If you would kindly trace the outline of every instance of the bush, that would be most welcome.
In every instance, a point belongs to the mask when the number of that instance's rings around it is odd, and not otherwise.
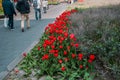
[[[117,79],[117,80],[120,79],[120,59],[119,61],[120,53],[120,19],[119,13],[120,15],[120,5],[116,5],[118,6],[113,6],[97,8],[92,8],[84,10],[80,9],[79,13],[75,13],[71,15],[70,19],[72,24],[70,32],[75,34],[75,35],[77,38],[77,43],[80,43],[80,50],[85,53],[88,54],[88,53],[92,53],[96,54],[98,60],[102,61],[104,68],[106,68],[112,75],[113,73],[113,77]]]
[[[0,0],[0,13],[3,13],[2,2],[2,0]]]

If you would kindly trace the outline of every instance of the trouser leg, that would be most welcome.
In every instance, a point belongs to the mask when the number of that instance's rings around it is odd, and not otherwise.
[[[41,19],[41,9],[38,9],[39,15],[39,19]]]
[[[9,15],[8,17],[9,17],[8,25],[12,30],[13,28],[13,15]]]
[[[21,29],[24,29],[24,14],[21,14]]]
[[[35,11],[35,17],[37,21],[38,19],[38,14],[36,13],[38,13],[36,8]]]
[[[46,7],[43,7],[43,10],[45,14],[46,12]]]
[[[30,27],[30,23],[29,14],[26,14],[26,18],[27,28],[29,28]]]

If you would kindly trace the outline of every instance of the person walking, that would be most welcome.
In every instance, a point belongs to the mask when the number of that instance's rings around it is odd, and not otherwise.
[[[21,17],[21,29],[23,33],[24,31],[24,21],[26,17],[27,26],[27,29],[31,28],[30,27],[30,21],[29,17],[30,9],[30,5],[28,0],[18,0],[17,5],[16,3],[16,8],[18,11],[19,13],[20,11]]]
[[[33,0],[33,5],[35,12],[35,16],[36,20],[41,20],[41,12],[42,4],[42,0]]]
[[[17,15],[15,11],[15,9],[13,3],[9,0],[3,0],[2,3],[2,5],[5,17],[8,17],[9,18],[8,23],[8,27],[12,30],[14,30],[14,26],[13,28],[14,24],[14,20],[13,22],[14,16],[15,15]]]
[[[16,5],[18,1],[19,0],[13,0],[14,6],[16,6]]]
[[[46,0],[42,0],[43,12],[46,13],[47,13],[48,3],[48,1]]]

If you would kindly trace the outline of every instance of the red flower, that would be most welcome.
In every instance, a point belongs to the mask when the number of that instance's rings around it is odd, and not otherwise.
[[[51,48],[54,49],[56,47],[53,45],[51,45]]]
[[[59,42],[61,45],[63,41],[61,40]]]
[[[73,9],[72,8],[71,13],[77,12],[77,10]],[[78,0],[81,2],[82,1],[83,3],[83,0]]]
[[[74,39],[75,37],[75,35],[74,34],[70,34],[70,39]]]
[[[49,28],[49,26],[46,26],[45,29],[46,32]]]
[[[48,46],[45,44],[43,44],[43,47],[46,48]]]
[[[58,57],[58,53],[56,53],[55,52],[54,57]]]
[[[95,55],[91,54],[89,57],[90,60],[94,60],[95,59]]]
[[[58,62],[61,64],[62,62],[61,58]]]
[[[27,55],[27,53],[25,52],[21,55],[24,57],[28,56]]]
[[[42,57],[42,60],[45,60],[49,59],[49,55],[48,54],[44,54]]]
[[[68,37],[68,33],[66,32],[64,32],[64,36],[67,37]]]
[[[63,66],[62,68],[61,66],[61,70],[64,71],[67,69]]]
[[[94,61],[90,59],[89,58],[88,62],[91,63]]]
[[[16,67],[14,70],[14,71],[16,74],[20,72],[19,71]]]
[[[67,46],[67,50],[69,51],[70,50],[70,46]]]
[[[67,62],[69,59],[70,58],[65,58],[63,59]]]
[[[72,42],[69,44],[72,46],[74,46],[74,43]]]
[[[80,67],[81,70],[83,67],[83,65],[78,66]]]
[[[54,52],[55,54],[55,50],[53,49],[48,51],[50,52],[49,53],[53,54]]]
[[[78,60],[82,60],[83,56],[82,52],[81,54],[80,52],[78,55]]]
[[[79,47],[79,44],[77,43],[73,45],[77,48]]]
[[[40,50],[40,46],[38,46],[38,52]]]
[[[59,29],[59,34],[62,34],[63,32],[62,28],[60,31]]]
[[[76,56],[76,54],[72,53],[72,58],[75,58]]]
[[[63,47],[64,46],[60,45],[59,48],[62,49]]]
[[[67,55],[67,51],[64,51],[64,55]]]
[[[64,37],[60,37],[62,38],[59,40],[63,41],[64,39]]]
[[[51,45],[51,41],[49,40],[44,40],[44,43],[47,45]]]
[[[58,50],[55,50],[56,53],[58,53]]]

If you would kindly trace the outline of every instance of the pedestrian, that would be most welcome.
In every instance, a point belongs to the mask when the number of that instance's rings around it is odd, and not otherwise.
[[[16,6],[16,5],[18,1],[19,0],[13,0],[14,6]]]
[[[35,12],[35,16],[36,20],[41,20],[41,12],[42,4],[42,0],[33,0],[33,5]]]
[[[31,28],[30,27],[30,21],[29,17],[30,9],[30,5],[28,0],[18,0],[16,7],[16,8],[18,11],[19,13],[20,11],[21,17],[21,29],[23,33],[24,31],[24,23],[26,17],[27,26],[27,29]]]
[[[47,13],[48,3],[48,1],[46,0],[42,0],[43,12],[46,13]]]
[[[13,3],[9,0],[3,0],[2,3],[2,5],[5,17],[8,17],[9,21],[8,19],[8,23],[7,26],[11,29],[9,30],[14,30],[14,26],[13,28],[14,24],[14,15],[17,15],[15,11],[15,9]]]

